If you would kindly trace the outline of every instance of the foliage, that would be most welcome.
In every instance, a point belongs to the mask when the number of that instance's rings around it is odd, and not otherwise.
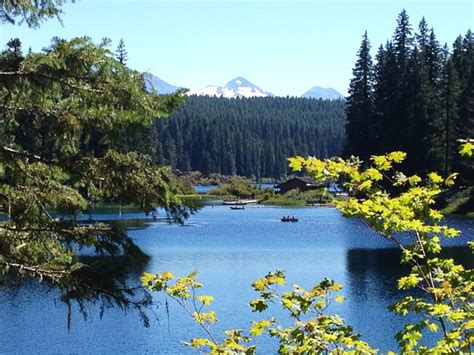
[[[216,173],[208,174],[210,175],[205,175],[198,171],[192,171],[184,172],[179,170],[175,170],[175,175],[179,178],[185,179],[194,185],[219,185],[231,183],[233,181],[237,178],[243,178],[241,177],[237,177],[234,175],[224,175]]]
[[[474,135],[474,34],[469,30],[463,37],[459,36],[455,41],[451,50],[446,44],[443,48],[437,39],[435,32],[423,17],[416,31],[412,29],[407,12],[403,10],[399,15],[393,37],[377,50],[373,67],[367,32],[363,37],[354,68],[347,100],[347,135],[346,156],[354,155],[360,157],[368,166],[370,154],[382,154],[383,152],[401,150],[408,153],[408,157],[402,165],[407,173],[426,173],[433,169],[440,171],[447,175],[455,171],[459,172],[459,179],[465,184],[471,184],[474,180],[474,165],[457,154],[458,138]]]
[[[164,293],[182,307],[207,334],[209,338],[193,338],[184,344],[201,351],[209,349],[212,354],[227,353],[255,354],[256,349],[255,345],[249,345],[253,337],[261,336],[265,332],[279,341],[279,352],[284,354],[293,353],[320,353],[325,352],[341,353],[347,351],[353,351],[361,353],[376,353],[366,343],[360,340],[360,335],[352,333],[352,328],[346,325],[338,315],[326,315],[325,311],[332,302],[344,302],[344,296],[333,296],[333,293],[341,290],[342,286],[329,279],[325,279],[308,290],[294,284],[292,289],[282,293],[278,292],[278,287],[286,284],[285,275],[281,270],[268,274],[264,277],[255,281],[252,285],[260,296],[249,303],[253,312],[264,312],[268,307],[268,303],[279,304],[295,322],[289,326],[279,324],[272,318],[252,322],[252,326],[247,335],[240,329],[234,329],[226,331],[224,340],[220,343],[212,332],[212,326],[218,321],[215,311],[203,312],[204,308],[212,303],[214,297],[206,295],[197,295],[197,291],[204,286],[196,280],[197,272],[193,272],[185,277],[177,278],[170,272],[164,272],[159,274],[144,273],[142,277],[142,284],[152,291]]]
[[[288,197],[284,195],[277,194],[273,192],[266,192],[258,199],[258,203],[264,205],[288,206],[305,206],[307,202],[306,201],[305,199],[297,199]]]
[[[306,170],[313,178],[324,181],[338,181],[351,193],[347,200],[336,202],[336,206],[345,216],[359,218],[384,238],[393,243],[402,250],[401,262],[411,265],[410,273],[398,280],[398,289],[412,291],[391,306],[390,310],[402,316],[412,313],[417,315],[415,322],[407,325],[395,335],[402,353],[471,353],[474,326],[473,319],[474,273],[451,260],[440,257],[442,238],[453,238],[461,234],[458,230],[451,228],[442,222],[443,215],[433,207],[436,197],[446,188],[454,184],[456,174],[443,177],[433,171],[423,179],[417,175],[406,175],[394,169],[406,159],[406,153],[396,151],[388,154],[371,157],[372,165],[363,170],[361,160],[354,158],[347,160],[336,158],[321,160],[314,157],[295,157],[290,159],[290,166],[296,171]],[[296,285],[291,292],[277,293],[277,286],[283,286],[286,282],[282,271],[269,274],[253,283],[254,289],[259,292],[259,298],[249,302],[253,312],[261,312],[267,310],[270,303],[277,303],[286,310],[295,321],[293,326],[285,327],[272,318],[254,322],[247,337],[240,329],[226,332],[227,338],[220,344],[212,334],[211,327],[217,320],[214,312],[200,313],[212,300],[212,296],[196,296],[195,289],[203,287],[195,280],[196,272],[171,284],[174,277],[169,271],[158,275],[143,273],[142,283],[151,290],[164,293],[178,302],[208,334],[209,338],[192,339],[187,345],[199,349],[206,348],[215,353],[255,353],[255,347],[248,344],[254,336],[258,336],[266,331],[280,342],[280,353],[312,353],[353,351],[363,353],[375,352],[337,316],[326,315],[325,311],[331,301],[344,301],[342,296],[332,297],[331,292],[340,290],[341,286],[326,279],[308,291]],[[437,342],[430,347],[421,341],[426,332],[438,334]],[[194,313],[187,307],[187,301],[194,305]]]
[[[235,178],[229,183],[220,185],[215,189],[208,192],[209,195],[218,196],[234,196],[238,198],[253,198],[260,192],[255,187],[249,180],[242,178]]]
[[[474,154],[474,140],[472,139],[464,139],[466,140],[461,139],[460,142],[462,143],[460,147],[459,153],[463,156],[468,157],[472,157]]]
[[[303,192],[298,189],[288,191],[285,195],[290,198],[294,198],[303,200],[308,203],[327,203],[332,202],[333,198],[331,194],[329,193],[327,188],[320,188],[316,189]]]
[[[0,21],[15,24],[16,20],[20,18],[20,23],[25,22],[30,27],[37,27],[43,20],[54,17],[60,18],[58,17],[62,12],[61,8],[66,1],[64,0],[43,0],[39,1],[23,0],[5,0],[0,2]]]
[[[417,288],[423,292],[423,296],[409,295],[392,305],[391,310],[400,315],[415,313],[421,316],[420,320],[413,324],[409,324],[395,336],[402,352],[445,352],[470,351],[472,344],[474,281],[472,270],[466,270],[462,265],[458,265],[451,259],[443,259],[437,256],[441,250],[441,238],[455,238],[460,232],[442,223],[443,215],[432,207],[436,198],[444,188],[454,185],[456,174],[443,177],[431,171],[424,180],[417,175],[407,176],[395,170],[395,165],[402,163],[407,155],[402,152],[393,152],[389,154],[371,157],[372,166],[365,170],[361,169],[359,160],[354,159],[346,161],[339,158],[325,160],[297,157],[290,159],[290,164],[295,171],[306,170],[315,178],[326,180],[343,180],[345,188],[352,192],[352,196],[346,201],[336,202],[337,206],[345,216],[360,218],[383,237],[397,245],[402,251],[402,262],[411,264],[411,273],[401,278],[398,283],[399,289],[408,290]],[[419,344],[425,331],[441,334],[437,343],[431,348]],[[391,193],[384,188],[388,183],[392,186]]]
[[[472,198],[474,195],[474,186],[471,186],[449,194],[444,202],[443,206],[446,205],[441,211],[445,214],[454,214],[463,215],[469,217],[474,217],[474,199]]]
[[[298,205],[302,206],[308,204],[327,204],[332,202],[334,198],[328,191],[326,187],[313,190],[305,191],[304,192],[298,189],[294,189],[289,191],[284,194],[276,193],[272,190],[268,192],[269,191],[264,191],[263,196],[260,197],[259,203],[265,204],[286,205]]]
[[[151,125],[156,118],[164,117],[183,101],[181,95],[161,96],[143,91],[142,74],[127,68],[114,59],[106,40],[97,46],[87,38],[76,38],[69,41],[53,39],[51,46],[38,53],[22,54],[19,40],[10,41],[7,49],[0,54],[0,214],[6,217],[0,221],[0,270],[15,283],[24,277],[35,277],[59,288],[69,295],[76,294],[81,301],[90,299],[80,289],[99,294],[101,289],[92,289],[92,274],[106,274],[102,257],[117,256],[136,261],[144,259],[144,255],[127,235],[109,224],[81,222],[76,216],[93,204],[101,201],[136,205],[146,212],[151,212],[162,206],[173,219],[180,221],[188,215],[189,211],[176,196],[177,190],[169,170],[155,166],[150,157],[130,151],[123,151],[118,143],[131,125]],[[124,272],[115,272],[116,276],[99,284],[111,286],[101,294],[124,306],[136,290],[124,286]],[[81,250],[93,251],[99,258],[85,258],[78,255]],[[137,306],[150,303],[145,297]],[[118,286],[114,293],[109,289]],[[115,273],[107,272],[109,278]]]
[[[178,178],[176,181],[176,185],[178,189],[180,194],[187,195],[191,195],[196,194],[196,191],[193,184],[187,179],[183,178]]]

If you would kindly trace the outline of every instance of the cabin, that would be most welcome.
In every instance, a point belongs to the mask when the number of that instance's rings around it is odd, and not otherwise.
[[[296,177],[287,181],[276,186],[276,191],[281,193],[285,193],[289,191],[294,189],[298,189],[301,191],[306,191],[313,190],[318,188],[325,187],[325,185],[317,182],[317,181],[309,177]]]

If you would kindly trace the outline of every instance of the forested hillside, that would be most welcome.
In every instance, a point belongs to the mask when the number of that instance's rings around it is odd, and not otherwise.
[[[294,155],[315,155],[321,157],[327,157],[340,154],[344,144],[345,102],[341,100],[329,101],[301,98],[265,98],[233,99],[191,96],[178,112],[170,116],[169,120],[157,121],[155,134],[156,149],[153,153],[159,163],[169,164],[173,167],[183,171],[198,170],[205,174],[214,173],[233,175],[280,178],[288,172],[287,158]]]
[[[370,51],[371,47],[367,33],[364,35],[353,72],[347,103],[347,133],[348,141],[346,153],[360,156],[365,160],[371,155],[400,149],[408,153],[405,169],[409,172],[425,172],[437,170],[447,174],[455,171],[460,173],[464,182],[474,181],[474,168],[472,162],[460,158],[457,150],[459,145],[458,138],[474,137],[474,34],[469,30],[466,34],[455,39],[452,48],[446,44],[440,44],[434,31],[423,17],[416,30],[412,29],[407,12],[403,11],[399,15],[393,37],[377,50],[374,62]]]

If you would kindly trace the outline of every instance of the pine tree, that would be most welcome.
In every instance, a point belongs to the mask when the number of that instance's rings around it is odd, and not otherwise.
[[[471,63],[471,71],[470,69],[471,77],[468,86],[466,89],[466,101],[464,105],[466,111],[467,119],[465,126],[461,128],[460,134],[461,138],[470,138],[474,137],[474,59]],[[461,180],[469,186],[473,186],[474,182],[474,165],[469,158],[465,158],[460,160],[460,166]],[[471,200],[474,201],[474,189],[471,193]]]
[[[64,0],[43,0],[39,1],[25,0],[17,0],[15,1],[2,1],[0,8],[0,22],[6,23],[15,24],[17,20],[24,22],[30,27],[38,27],[41,22],[50,18],[57,17],[59,18],[62,12],[61,7],[64,3]]]
[[[409,17],[406,10],[402,10],[397,19],[397,26],[395,30],[393,41],[397,62],[401,73],[404,73],[407,69],[407,65],[413,43],[412,33],[412,29],[409,21]]]
[[[437,167],[440,171],[443,167],[441,165],[442,160],[438,159],[436,153],[436,146],[439,139],[439,133],[437,127],[443,126],[439,122],[443,122],[443,111],[441,106],[442,96],[442,89],[441,85],[442,81],[442,74],[443,64],[441,48],[433,29],[430,30],[428,43],[424,50],[424,57],[429,83],[428,90],[426,94],[428,121],[428,125],[427,140],[429,148],[428,154],[428,159],[426,167]]]
[[[22,46],[21,42],[18,38],[14,38],[7,42],[6,51],[1,55],[4,59],[4,65],[7,67],[4,69],[8,70],[15,71],[19,69],[19,64],[23,61]]]
[[[366,32],[365,31],[358,54],[358,58],[353,71],[353,77],[350,82],[349,95],[347,98],[347,109],[346,107],[347,119],[346,130],[347,140],[346,153],[359,156],[363,159],[367,159],[375,147],[376,135],[376,131],[374,122],[373,81],[373,73],[372,60],[370,52],[370,43]]]
[[[387,42],[385,47],[380,46],[376,56],[374,94],[375,113],[376,131],[377,142],[375,152],[380,153],[387,151],[397,150],[400,131],[399,126],[399,122],[400,118],[397,112],[397,99],[396,101],[398,82],[398,72],[396,58],[394,48],[392,42]]]
[[[396,60],[396,72],[391,74],[396,76],[395,86],[392,90],[395,94],[392,99],[394,101],[393,110],[390,115],[394,121],[394,126],[397,136],[392,140],[395,144],[391,149],[407,151],[409,148],[413,134],[412,116],[410,110],[413,105],[411,93],[411,88],[410,67],[409,63],[413,46],[412,30],[407,12],[404,9],[399,15],[397,19],[397,25],[393,39],[393,47]],[[408,166],[411,162],[407,160],[405,163],[407,171],[411,171],[412,167]]]
[[[429,44],[430,38],[429,29],[428,24],[425,18],[426,17],[423,17],[419,24],[418,31],[415,35],[415,38],[418,46],[422,52],[426,52]]]
[[[431,87],[436,91],[439,87],[442,66],[441,57],[441,50],[440,45],[437,39],[433,29],[431,29],[428,43],[424,50],[425,52],[425,58],[426,64],[428,68],[428,75],[431,83]]]
[[[135,291],[126,286],[127,260],[145,261],[146,257],[126,234],[107,223],[83,223],[76,217],[99,201],[136,204],[148,212],[162,206],[177,219],[185,218],[189,212],[176,196],[177,188],[173,185],[168,169],[155,167],[149,157],[133,152],[122,152],[120,137],[125,136],[133,125],[149,126],[155,119],[175,108],[182,98],[174,96],[161,96],[143,91],[139,73],[130,70],[111,57],[106,43],[96,45],[86,38],[75,38],[70,41],[54,39],[50,47],[26,57],[19,57],[18,43],[14,40],[0,56],[0,215],[8,216],[0,221],[0,273],[13,279],[15,285],[25,278],[37,278],[61,290],[61,299],[69,303],[73,301],[84,302],[97,300],[116,304],[122,308],[143,306],[150,303],[150,298],[134,299]],[[84,260],[77,252],[84,248],[97,251],[96,257]],[[105,257],[119,255],[124,259],[122,265],[115,264]],[[12,61],[20,59],[19,66]]]
[[[472,87],[474,83],[472,83],[472,69],[474,65],[474,34],[469,29],[464,38],[462,44],[462,61],[461,59],[462,66],[461,68],[457,68],[460,78],[462,94],[461,92],[459,107],[460,109],[459,116],[460,114],[460,125],[464,127],[467,126],[468,121],[471,117],[472,111],[472,102],[474,98],[472,95]]]
[[[459,71],[461,91],[459,102],[459,122],[458,124],[460,133],[458,138],[469,138],[474,137],[474,58],[474,34],[469,29],[462,41],[461,47],[461,51],[457,53],[460,58],[458,60],[461,65],[461,73]],[[459,159],[456,163],[456,169],[460,172],[462,181],[466,183],[472,183],[474,180],[474,168],[472,163],[467,159]],[[454,52],[452,57],[455,57]]]
[[[125,47],[125,43],[124,42],[121,38],[116,51],[116,57],[119,62],[123,65],[127,65],[126,64],[128,60],[128,54]]]
[[[441,63],[440,62],[439,47],[433,30],[429,31],[427,21],[423,18],[419,25],[418,31],[415,35],[416,41],[411,52],[409,64],[409,94],[411,106],[409,108],[410,122],[409,131],[410,135],[407,146],[407,151],[412,168],[422,172],[427,169],[435,163],[436,159],[433,155],[432,144],[437,138],[438,134],[434,128],[434,123],[440,120],[439,89]]]
[[[448,58],[443,72],[442,83],[443,90],[442,97],[443,126],[441,128],[441,133],[443,137],[443,142],[442,146],[443,150],[443,167],[445,175],[453,171],[454,160],[456,160],[458,143],[456,141],[459,137],[459,127],[458,123],[459,117],[458,102],[459,104],[460,88],[459,77],[456,68],[452,59]],[[445,52],[447,49],[445,46]]]
[[[22,56],[22,46],[21,42],[18,38],[14,38],[7,42],[7,49],[13,57],[18,58]]]

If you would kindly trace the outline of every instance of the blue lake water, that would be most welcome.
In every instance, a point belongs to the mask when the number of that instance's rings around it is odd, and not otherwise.
[[[256,279],[275,269],[285,270],[289,284],[295,283],[308,288],[327,276],[344,285],[342,293],[347,301],[328,310],[341,315],[372,345],[384,351],[397,349],[393,336],[409,320],[387,312],[387,306],[401,297],[396,288],[396,279],[405,272],[399,263],[399,256],[390,243],[370,231],[359,221],[342,217],[337,210],[330,208],[286,208],[250,206],[241,211],[230,210],[227,206],[204,207],[190,218],[184,227],[149,220],[143,221],[144,214],[122,214],[131,236],[152,257],[145,269],[150,272],[172,271],[178,275],[184,275],[193,270],[199,270],[198,278],[205,286],[202,292],[216,297],[213,306],[220,320],[215,329],[217,336],[225,329],[237,328],[248,329],[251,321],[272,315],[287,322],[284,312],[273,308],[268,315],[251,313],[247,303],[257,296],[250,285]],[[205,335],[176,304],[170,303],[168,321],[163,300],[159,295],[155,297],[158,307],[150,328],[144,328],[135,312],[125,313],[117,309],[108,309],[100,320],[97,307],[90,306],[91,319],[86,320],[75,310],[71,330],[67,330],[67,307],[57,300],[58,294],[32,282],[13,292],[0,293],[0,353],[151,353],[170,354],[192,352],[179,341]],[[449,224],[464,231],[462,237],[448,241],[449,253],[467,263],[473,263],[465,249],[460,247],[474,238],[474,221],[467,219],[450,219]],[[271,338],[263,337],[256,341],[260,354],[275,352],[277,346]],[[299,223],[282,223],[279,218],[284,215],[293,215],[299,218]],[[113,215],[95,215],[94,219],[118,219]],[[129,276],[133,280],[138,280],[139,273]]]
[[[195,185],[194,187],[196,191],[196,193],[201,194],[205,194],[217,188],[219,186],[217,185]],[[271,183],[259,183],[261,184],[254,183],[254,186],[261,190],[263,190],[269,188],[274,188],[275,184]]]
[[[196,191],[196,193],[201,194],[205,194],[217,188],[219,186],[217,185],[195,185],[194,187]]]

